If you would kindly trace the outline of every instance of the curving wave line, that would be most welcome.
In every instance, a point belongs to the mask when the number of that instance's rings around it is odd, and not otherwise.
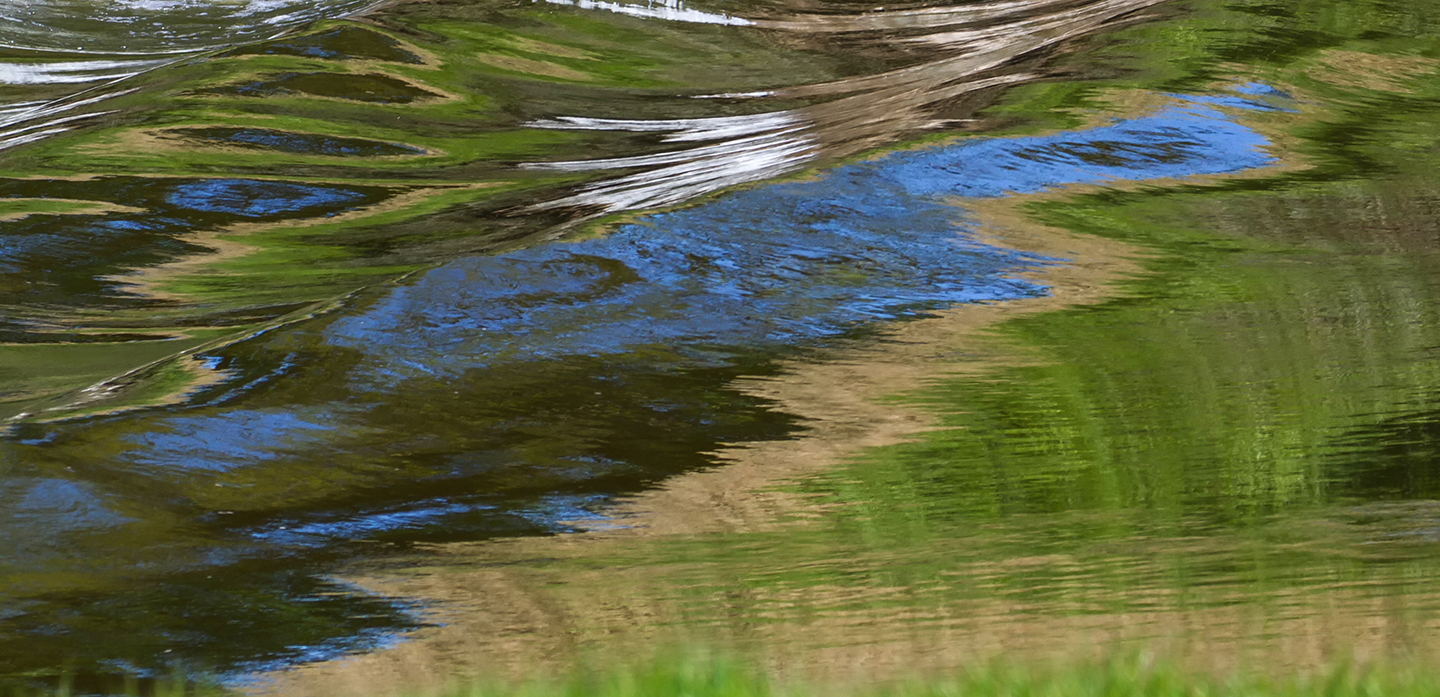
[[[23,88],[50,88],[35,94],[23,91],[8,105],[0,97],[0,151],[67,132],[83,121],[114,112],[109,111],[67,114],[135,91],[120,84],[131,78],[209,52],[242,43],[276,37],[310,22],[362,13],[382,4],[374,0],[66,0],[38,3],[31,0],[0,0],[0,84]],[[55,86],[74,86],[80,89],[55,95]]]
[[[761,98],[825,100],[811,106],[751,115],[673,120],[612,120],[570,116],[534,121],[531,126],[550,129],[665,133],[662,143],[703,142],[695,147],[635,157],[524,164],[526,168],[557,171],[619,170],[613,178],[580,186],[569,196],[533,205],[531,209],[580,208],[606,213],[672,205],[734,185],[754,182],[798,171],[822,157],[843,157],[892,141],[899,135],[937,125],[930,111],[935,105],[978,90],[1039,79],[1040,75],[1028,72],[1004,73],[1009,66],[1056,44],[1108,28],[1143,10],[1169,0],[1040,0],[1036,2],[1007,1],[957,7],[868,13],[848,16],[797,15],[787,18],[745,20],[757,27],[794,33],[886,32],[871,40],[928,46],[940,57],[922,64],[875,74],[741,95],[704,95],[700,98]],[[894,28],[931,31],[894,35]]]

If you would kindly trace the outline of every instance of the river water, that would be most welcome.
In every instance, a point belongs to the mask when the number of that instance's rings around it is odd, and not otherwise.
[[[1426,651],[1435,626],[1437,497],[1436,138],[1440,5],[1433,2],[1070,0],[932,3],[488,1],[71,0],[0,4],[0,584],[0,676],[33,687],[67,675],[86,691],[187,671],[235,680],[373,651],[376,660],[463,633],[472,649],[566,653],[603,646],[619,625],[686,627],[760,646],[795,648],[798,631],[823,652],[946,640],[957,649],[925,654],[938,665],[982,647],[1177,640],[1174,628],[1248,650],[1306,651],[1382,650]],[[732,526],[656,536],[575,556],[500,540],[571,540],[653,525],[615,508],[728,467],[773,443],[842,442],[785,387],[830,364],[872,375],[897,346],[925,347],[902,361],[916,377],[862,396],[924,422],[898,437],[849,444],[763,486],[812,503],[800,527]],[[939,340],[922,328],[1036,302],[980,333]],[[566,619],[489,622],[518,596]],[[1122,274],[1084,276],[1101,252],[1078,239],[1103,240]],[[468,669],[452,641],[435,671]],[[588,613],[593,598],[626,612]],[[516,632],[545,639],[516,649]],[[474,574],[501,565],[520,576]]]

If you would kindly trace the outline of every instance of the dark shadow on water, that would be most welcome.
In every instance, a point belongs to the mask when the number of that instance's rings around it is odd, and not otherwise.
[[[408,64],[419,64],[424,62],[413,53],[402,48],[397,40],[375,31],[358,27],[348,26],[327,31],[266,42],[233,50],[221,55],[226,56],[261,55],[283,55],[332,60],[370,60]]]
[[[1386,417],[1377,423],[1342,434],[1335,439],[1336,453],[1331,456],[1329,483],[1338,497],[1367,501],[1408,500],[1440,500],[1440,406],[1425,406],[1409,412]]]
[[[280,95],[303,95],[379,104],[407,104],[441,97],[436,93],[419,88],[408,82],[388,75],[377,74],[307,73],[283,73],[267,80],[214,89],[211,94],[256,97]]]
[[[336,157],[386,157],[423,155],[425,150],[400,144],[357,138],[341,138],[323,135],[254,128],[211,127],[201,128],[175,129],[165,132],[165,137],[176,137],[209,145],[223,145],[296,154],[306,154]]]

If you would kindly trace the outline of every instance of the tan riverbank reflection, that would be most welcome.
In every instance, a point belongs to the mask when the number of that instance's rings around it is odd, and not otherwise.
[[[1013,369],[1051,364],[1054,356],[1015,345],[992,330],[1006,320],[1129,298],[1147,250],[1038,224],[1022,209],[1036,200],[1076,195],[1073,188],[1058,194],[964,203],[995,244],[1073,260],[1040,274],[1052,297],[962,307],[892,328],[882,338],[789,364],[779,377],[744,381],[744,389],[806,419],[810,430],[799,439],[729,447],[718,454],[725,466],[677,478],[621,504],[609,520],[581,522],[590,532],[547,538],[432,546],[399,563],[359,572],[358,584],[383,594],[425,600],[437,624],[386,650],[266,676],[257,692],[290,695],[391,694],[435,689],[456,678],[543,673],[587,660],[602,664],[640,659],[679,646],[717,647],[766,661],[777,674],[846,682],[879,680],[1003,659],[1070,660],[1136,650],[1160,652],[1201,670],[1304,670],[1343,660],[1435,659],[1440,599],[1432,580],[1430,542],[1440,532],[1440,503],[1412,501],[1303,505],[1242,525],[1226,525],[1162,503],[1108,507],[1080,501],[987,516],[953,513],[918,496],[867,499],[877,482],[856,482],[852,495],[837,494],[861,452],[914,440],[942,425],[935,412],[886,398],[959,379],[981,388]],[[1050,442],[1085,437],[1086,404],[1053,416],[1063,436],[1025,431],[1026,424],[993,423],[997,452],[1021,451],[1030,442],[1040,460]],[[1239,177],[1294,174],[1311,166],[1283,130],[1316,114],[1306,105],[1298,112],[1256,118],[1282,160]],[[1010,477],[1062,477],[1064,466],[1086,467],[1067,452],[1046,450],[1056,460],[1048,470],[1015,469]],[[1135,92],[1112,99],[1122,112],[1155,108],[1157,97]],[[1312,338],[1318,348],[1345,341],[1338,330]],[[1133,434],[1158,444],[1185,434]],[[1145,395],[1113,409],[1145,409]],[[1073,447],[1101,449],[1110,443],[1097,439]],[[896,476],[896,490],[919,482]]]
[[[746,382],[744,388],[808,419],[811,430],[801,439],[736,446],[719,453],[726,466],[676,479],[630,500],[589,532],[555,537],[431,546],[402,570],[388,569],[355,580],[371,590],[394,596],[426,599],[438,624],[387,650],[267,676],[257,689],[270,695],[398,694],[437,689],[455,678],[543,672],[588,656],[599,662],[630,660],[678,645],[718,646],[765,657],[781,673],[836,680],[871,680],[1007,657],[1070,658],[1141,646],[1188,655],[1208,667],[1228,668],[1263,656],[1297,666],[1314,665],[1344,650],[1370,655],[1413,644],[1432,624],[1407,618],[1361,588],[1342,586],[1312,594],[1283,592],[1257,605],[1219,597],[1196,598],[1157,582],[1175,556],[1225,556],[1224,541],[1207,540],[1178,551],[1174,540],[1126,539],[1125,549],[1093,558],[1034,554],[1035,540],[1058,526],[1110,523],[1080,514],[1021,519],[959,539],[928,539],[898,548],[831,537],[812,521],[825,505],[786,486],[832,467],[866,448],[898,443],[936,425],[926,413],[883,400],[946,376],[975,375],[1029,360],[987,332],[998,323],[1020,315],[1100,302],[1114,296],[1116,282],[1138,272],[1139,248],[1033,224],[1017,211],[1018,199],[1001,199],[972,207],[996,243],[1078,261],[1049,269],[1040,277],[1054,289],[1052,297],[955,308],[933,318],[900,325],[881,340],[790,365],[781,377]]]

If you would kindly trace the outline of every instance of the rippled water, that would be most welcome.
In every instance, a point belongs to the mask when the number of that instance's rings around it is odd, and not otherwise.
[[[985,206],[1024,197],[1035,220],[1144,247],[1145,269],[1109,303],[1005,324],[1006,336],[1040,358],[975,381],[941,362],[920,401],[953,429],[880,450],[795,486],[841,503],[813,530],[774,537],[724,536],[629,551],[662,578],[676,559],[699,559],[742,576],[769,564],[745,611],[787,618],[772,598],[823,594],[890,566],[914,571],[886,588],[924,588],[940,615],[1011,592],[1035,595],[1025,611],[1054,616],[1130,609],[1136,596],[1076,590],[1073,578],[1124,579],[1151,598],[1219,584],[1243,599],[1312,586],[1339,573],[1333,558],[1293,545],[1294,526],[1320,524],[1350,578],[1384,576],[1394,563],[1429,579],[1432,303],[1429,169],[1434,71],[1427,2],[1392,8],[1140,0],[1046,0],[948,4],[503,2],[112,2],[0,3],[0,413],[8,422],[0,453],[0,673],[45,678],[67,668],[97,690],[114,674],[167,675],[175,665],[232,676],[390,645],[429,617],[425,598],[383,598],[342,581],[345,570],[459,542],[552,534],[604,516],[615,499],[718,464],[736,444],[805,437],[814,415],[786,413],[736,380],[776,377],[837,347],[880,345],[890,327],[953,307],[1045,297],[1044,270],[1086,259],[1017,251],[982,233]],[[1014,579],[942,560],[991,563],[1046,554],[1065,556],[1066,571]],[[1414,546],[1375,558],[1345,524],[1373,521]],[[879,621],[843,602],[826,607],[859,621],[842,632],[862,644]],[[714,602],[683,601],[680,624],[721,625]],[[1108,543],[1137,550],[1122,571],[1095,550]],[[712,599],[734,590],[686,576],[674,582]],[[1394,591],[1397,598],[1433,596],[1425,579]],[[556,590],[585,572],[557,565]],[[1199,536],[1221,551],[1189,557]],[[1056,532],[1096,523],[1094,535]],[[1285,578],[1256,591],[1252,577]]]

